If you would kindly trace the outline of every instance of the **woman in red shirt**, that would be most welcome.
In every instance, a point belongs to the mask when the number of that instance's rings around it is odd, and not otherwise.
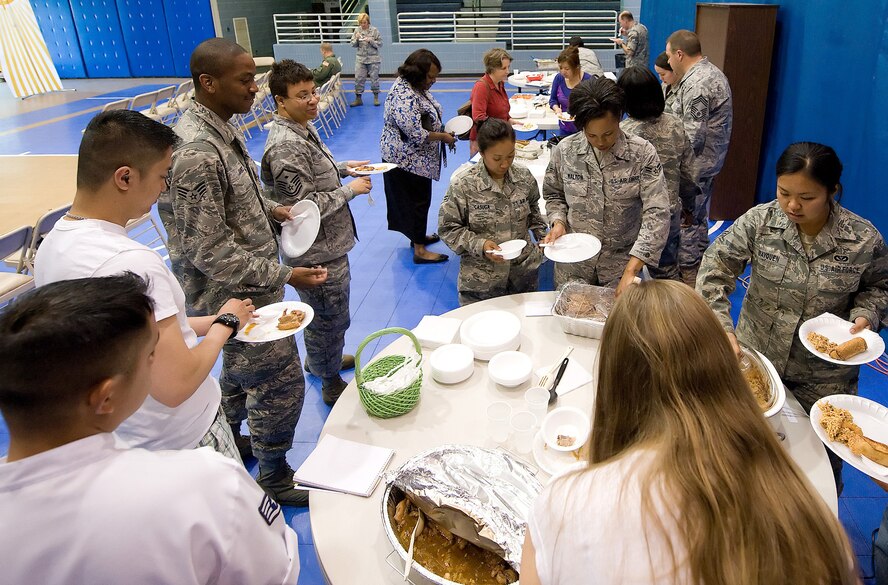
[[[509,117],[510,106],[504,83],[508,76],[512,59],[509,53],[501,48],[494,48],[489,50],[484,54],[483,61],[487,72],[475,83],[471,93],[472,113],[474,124],[470,134],[470,156],[474,156],[478,152],[477,131],[479,124],[490,117],[502,119],[511,125],[516,122]]]

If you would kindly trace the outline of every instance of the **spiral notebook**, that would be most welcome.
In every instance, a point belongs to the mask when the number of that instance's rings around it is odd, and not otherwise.
[[[318,488],[366,497],[371,495],[394,454],[394,450],[343,439],[328,434],[321,438],[316,447],[294,474],[294,480],[302,486]]]

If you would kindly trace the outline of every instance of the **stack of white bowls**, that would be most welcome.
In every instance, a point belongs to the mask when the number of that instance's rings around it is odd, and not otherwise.
[[[519,349],[520,344],[521,321],[518,317],[506,311],[498,310],[491,310],[479,313],[463,321],[460,330],[460,342],[472,349],[476,360],[488,361],[497,353]]]

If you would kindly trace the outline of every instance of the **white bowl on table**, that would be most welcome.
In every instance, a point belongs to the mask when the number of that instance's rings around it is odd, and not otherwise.
[[[529,112],[528,108],[522,104],[512,103],[510,109],[509,113],[509,117],[515,119],[519,119],[527,117]]]
[[[429,359],[432,377],[438,382],[444,384],[455,384],[470,378],[474,370],[474,353],[472,349],[462,344],[445,344],[433,351]]]
[[[495,383],[508,387],[515,387],[524,383],[530,379],[533,368],[533,364],[531,358],[527,355],[521,352],[515,351],[506,351],[497,354],[491,358],[488,367],[488,373],[490,377]]]
[[[553,450],[565,452],[577,450],[588,441],[591,430],[589,414],[573,407],[559,407],[549,412],[542,422],[541,433],[546,445]],[[574,441],[569,445],[558,445],[558,435],[574,437]]]

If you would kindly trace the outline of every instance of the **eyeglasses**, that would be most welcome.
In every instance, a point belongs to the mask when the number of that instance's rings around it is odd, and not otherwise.
[[[314,98],[319,98],[319,92],[316,87],[310,94],[300,95],[293,97],[288,98],[293,99],[306,103],[310,101]]]

